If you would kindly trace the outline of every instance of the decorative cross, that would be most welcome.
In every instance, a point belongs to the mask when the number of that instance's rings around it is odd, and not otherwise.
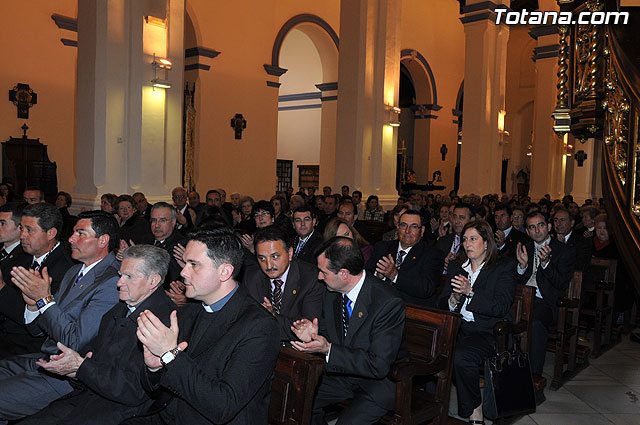
[[[23,131],[23,138],[25,139],[29,138],[27,136],[27,131],[29,128],[25,122],[21,128]]]
[[[231,127],[234,128],[235,134],[235,139],[241,139],[242,137],[242,132],[246,127],[246,120],[244,119],[242,114],[235,114],[234,118],[231,119]]]
[[[579,150],[574,156],[575,159],[578,163],[578,167],[582,167],[583,166],[583,162],[587,159],[588,155],[582,150]]]
[[[17,106],[17,117],[21,119],[29,119],[29,108],[36,104],[37,104],[37,94],[30,88],[28,84],[18,83],[13,89],[9,91],[9,100]]]
[[[448,148],[447,148],[446,144],[443,143],[440,149],[440,152],[442,156],[442,161],[445,161],[445,158],[448,152]]]

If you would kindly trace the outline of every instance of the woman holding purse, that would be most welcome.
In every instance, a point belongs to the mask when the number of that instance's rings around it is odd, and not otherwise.
[[[461,250],[455,262],[449,264],[448,280],[439,300],[439,307],[462,314],[463,319],[456,343],[454,365],[454,375],[458,398],[458,414],[473,424],[484,424],[479,379],[479,366],[495,352],[495,339],[493,333],[493,327],[496,322],[503,320],[513,320],[510,311],[514,298],[516,279],[516,262],[510,258],[498,259],[498,252],[491,227],[485,221],[477,220],[466,224],[461,233]]]

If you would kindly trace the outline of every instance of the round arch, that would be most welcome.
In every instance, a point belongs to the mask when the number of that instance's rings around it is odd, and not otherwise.
[[[401,61],[405,60],[405,63],[408,59],[411,62],[416,61],[423,70],[427,78],[428,82],[428,88],[430,92],[431,98],[431,102],[434,106],[438,104],[437,101],[437,91],[435,78],[431,68],[427,60],[421,53],[414,49],[403,49],[401,52]],[[413,74],[414,81],[416,80],[416,76]]]
[[[322,59],[323,75],[324,82],[335,82],[338,78],[338,63],[339,39],[337,34],[330,24],[318,16],[311,14],[301,14],[293,17],[286,22],[281,28],[276,36],[272,50],[270,68],[274,75],[281,75],[287,71],[279,66],[280,60],[280,52],[284,41],[288,33],[295,28],[303,32],[311,39]]]

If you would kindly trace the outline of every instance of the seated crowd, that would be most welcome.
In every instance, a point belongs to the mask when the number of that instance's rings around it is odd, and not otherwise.
[[[616,248],[607,220],[597,201],[578,206],[570,196],[554,202],[548,196],[533,204],[528,197],[410,195],[385,215],[374,194],[362,205],[362,193],[343,186],[340,195],[325,187],[321,196],[312,189],[277,194],[268,201],[232,193],[227,203],[225,189],[209,189],[202,203],[198,192],[178,187],[171,192],[172,202],[149,203],[143,193],[101,196],[101,210],[70,215],[71,195],[60,191],[54,205],[46,203],[39,188],[27,188],[20,199],[0,184],[0,322],[0,423],[39,424],[266,424],[272,376],[281,345],[321,356],[326,363],[313,400],[313,424],[326,424],[325,407],[353,399],[339,414],[338,424],[373,424],[395,405],[395,385],[387,376],[393,364],[408,357],[403,338],[406,303],[457,312],[463,317],[456,344],[454,371],[459,416],[483,424],[479,367],[495,350],[494,323],[510,319],[516,283],[536,287],[530,356],[533,376],[542,375],[547,337],[558,319],[557,299],[565,294],[575,270],[588,271],[591,256],[618,259],[616,314],[628,310],[636,297]]]

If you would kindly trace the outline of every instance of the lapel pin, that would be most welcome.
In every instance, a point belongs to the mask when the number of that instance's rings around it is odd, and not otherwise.
[[[362,312],[358,312],[358,318],[362,318],[363,317],[363,313]]]
[[[297,292],[294,288],[293,293],[294,295],[298,293]]]
[[[414,260],[417,258],[415,256],[411,258]]]

